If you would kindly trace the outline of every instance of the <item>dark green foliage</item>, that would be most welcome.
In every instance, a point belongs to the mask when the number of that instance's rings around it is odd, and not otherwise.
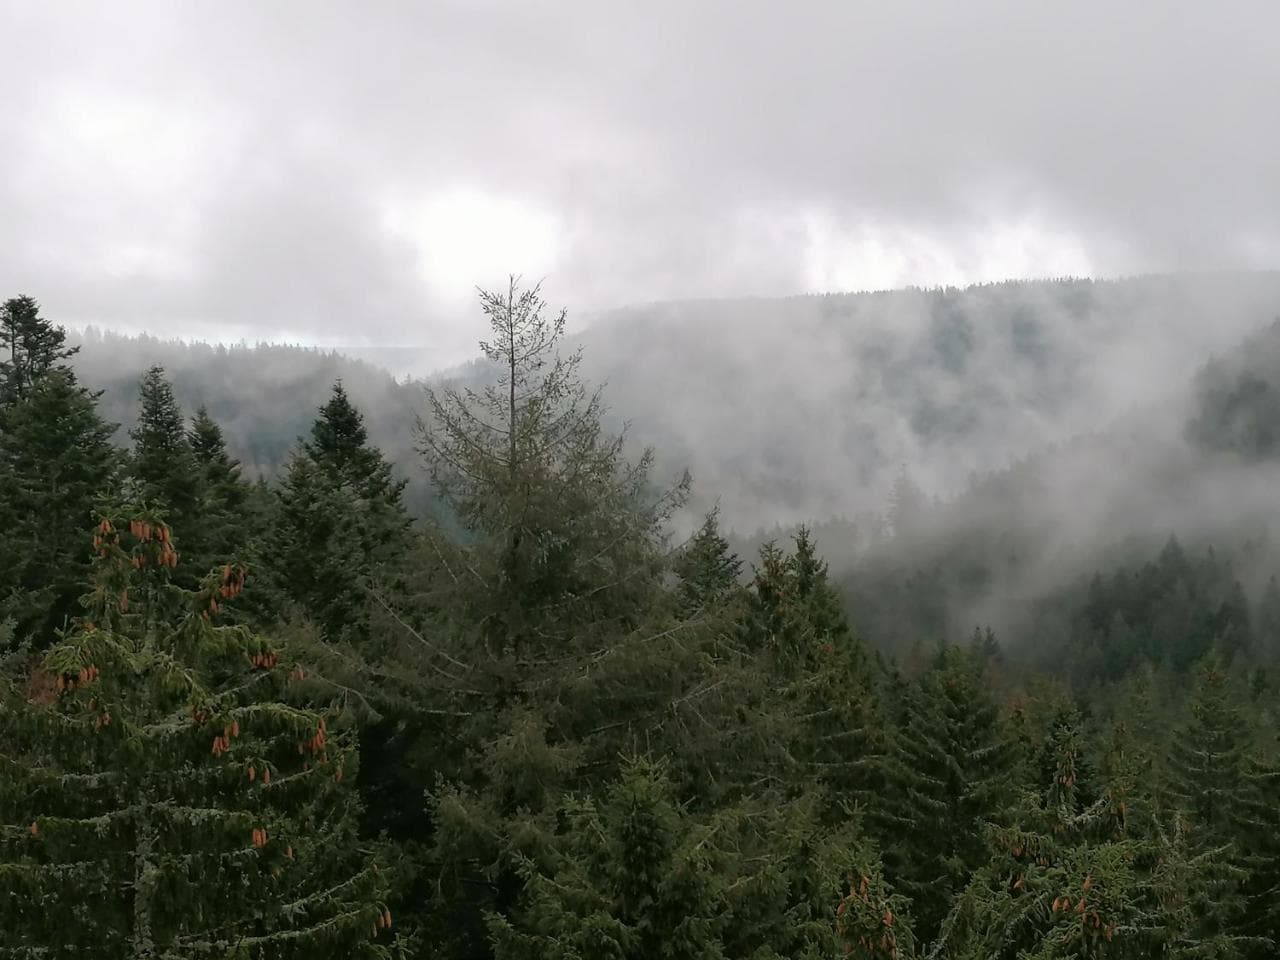
[[[19,637],[32,638],[39,646],[49,642],[54,628],[64,625],[78,610],[77,601],[90,565],[86,539],[99,498],[110,491],[117,474],[118,455],[109,442],[114,426],[104,423],[97,414],[94,396],[78,385],[71,371],[55,368],[25,387],[23,398],[0,407],[0,522],[4,522],[4,543],[0,553],[0,620],[12,619]]]
[[[569,801],[564,814],[566,841],[547,875],[527,861],[523,870],[527,886],[512,919],[495,916],[490,920],[496,955],[501,960],[524,958],[722,958],[819,958],[887,956],[858,948],[849,954],[842,939],[856,940],[865,926],[911,952],[910,928],[892,915],[902,909],[901,901],[886,895],[875,862],[843,832],[817,828],[800,807],[769,812],[729,809],[702,823],[674,803],[667,781],[647,764],[631,764],[599,801]],[[849,891],[846,876],[861,877]]]
[[[221,429],[202,406],[193,418],[187,435],[198,473],[197,489],[199,496],[197,510],[200,521],[198,535],[188,539],[187,559],[194,569],[245,559],[247,553],[250,531],[261,524],[264,515],[261,498],[254,498],[252,488],[241,478],[240,465],[227,451]]]
[[[1010,800],[1012,756],[984,670],[984,660],[968,648],[948,647],[939,650],[935,664],[908,693],[905,723],[896,731],[891,772],[893,803],[885,805],[885,845],[891,876],[911,898],[920,936],[931,939],[953,899],[987,858],[981,833],[984,822],[1002,812]]]
[[[367,638],[367,582],[404,549],[409,521],[401,500],[404,482],[393,477],[391,466],[370,443],[360,413],[353,407],[341,383],[334,384],[330,400],[321,408],[309,436],[294,453],[277,493],[269,552],[259,542],[258,559],[284,597],[300,607],[333,641]]]
[[[291,702],[284,650],[264,637],[216,623],[221,608],[245,582],[241,567],[214,571],[192,592],[170,583],[177,552],[168,528],[153,515],[131,513],[113,523],[104,519],[94,533],[95,567],[83,619],[36,662],[18,653],[6,659],[0,729],[0,956],[93,956],[105,959],[203,955],[248,958],[384,956],[388,878],[353,835],[357,804],[341,773],[354,774],[353,733],[341,714]]]
[[[140,382],[139,393],[140,407],[136,426],[129,432],[134,444],[130,464],[130,476],[135,485],[135,498],[164,512],[170,523],[178,529],[195,529],[201,491],[201,469],[192,449],[184,417],[162,368],[156,366],[149,369]]]
[[[1162,529],[1081,563],[1074,552],[1045,575],[1057,528],[1016,515],[1041,487],[1088,503],[1093,489],[1055,488],[1049,460],[993,474],[950,507],[930,502],[902,468],[885,518],[864,516],[819,527],[828,556],[859,559],[842,592],[807,526],[763,543],[747,579],[714,510],[678,548],[668,540],[675,511],[687,508],[688,478],[662,489],[647,451],[633,452],[563,343],[564,319],[516,283],[480,299],[493,334],[464,378],[429,389],[417,430],[433,504],[411,527],[402,477],[408,389],[314,355],[332,388],[309,429],[290,409],[320,403],[314,371],[253,391],[236,365],[298,352],[173,348],[223,371],[242,396],[233,402],[188,365],[171,386],[158,366],[147,372],[125,476],[94,403],[65,365],[71,352],[29,299],[5,305],[0,413],[0,957],[234,957],[627,958],[974,960],[1271,958],[1280,932],[1280,702],[1273,676],[1280,643],[1280,597],[1267,538],[1252,529],[1226,552]],[[927,364],[988,391],[971,367],[984,348],[983,309],[1007,294],[924,293]],[[923,447],[974,428],[975,408],[915,383],[903,396],[905,416]],[[1020,360],[1052,380],[1054,334],[1025,303],[993,313]],[[799,491],[803,464],[790,435],[761,455]],[[240,472],[278,463],[283,430],[301,436],[283,477],[246,484]],[[86,546],[96,504],[146,500]],[[1178,490],[1190,451],[1179,439],[1158,495]],[[1266,456],[1264,402],[1253,409],[1246,459]],[[852,299],[813,300],[822,318],[840,318]],[[1056,291],[1087,313],[1094,294],[1068,284]],[[73,600],[89,579],[88,614],[75,620]],[[166,520],[184,523],[181,563]],[[875,433],[855,425],[839,444]]]
[[[829,804],[826,815],[831,823],[847,815],[853,808],[879,807],[888,745],[879,687],[878,665],[852,629],[808,531],[802,528],[794,539],[794,551],[788,555],[771,543],[762,548],[740,627],[743,643],[757,654],[759,674],[771,688],[762,696],[764,725],[774,738],[784,764],[774,775],[785,788],[801,791],[823,790]]]
[[[1169,807],[1182,811],[1194,829],[1194,841],[1202,848],[1232,842],[1240,836],[1239,820],[1246,783],[1244,775],[1248,733],[1232,684],[1218,663],[1210,660],[1199,668],[1191,701],[1189,721],[1177,732],[1171,743],[1167,787]]]
[[[711,609],[728,601],[737,591],[742,563],[730,549],[728,542],[720,533],[717,512],[713,511],[707,515],[702,525],[679,553],[673,564],[673,570],[679,581],[677,593],[681,608],[689,612]]]
[[[1189,441],[1208,451],[1231,453],[1247,460],[1273,459],[1280,451],[1280,320],[1253,337],[1233,357],[1209,363],[1197,376],[1195,384],[1195,409],[1186,426],[1186,435]]]
[[[1116,819],[1107,799],[1099,797],[1089,775],[1079,717],[1064,716],[1044,745],[1045,773],[1037,790],[1029,791],[983,825],[989,859],[955,901],[941,929],[941,954],[959,960],[1010,960],[1026,958],[1134,958],[1160,955],[1159,906],[1138,866],[1138,844],[1116,832]]]
[[[49,322],[40,316],[38,303],[27,295],[6,300],[0,308],[0,407],[8,406],[26,399],[38,381],[51,371],[70,369],[62,362],[77,354],[79,347],[66,347],[64,329]]]

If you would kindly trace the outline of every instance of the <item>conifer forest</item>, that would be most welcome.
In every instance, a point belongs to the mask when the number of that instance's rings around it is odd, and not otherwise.
[[[582,376],[583,352],[567,347],[564,316],[517,282],[478,300],[491,331],[480,347],[483,374],[421,386],[414,452],[432,496],[416,515],[405,506],[406,479],[370,439],[365,416],[337,380],[277,474],[250,481],[207,409],[183,409],[166,370],[152,365],[134,383],[134,426],[122,433],[77,373],[77,347],[29,296],[6,300],[0,320],[0,615],[3,628],[0,717],[0,957],[516,958],[1270,958],[1280,943],[1280,740],[1276,728],[1280,593],[1275,577],[1248,592],[1235,555],[1169,540],[1142,563],[1117,563],[1047,590],[1035,621],[1036,643],[978,624],[968,635],[920,621],[967,562],[927,567],[931,550],[983,555],[978,532],[963,550],[904,476],[894,488],[879,546],[898,560],[866,560],[843,580],[832,574],[815,531],[802,525],[742,552],[713,509],[677,536],[692,481],[657,475],[654,455],[607,427],[605,393]]]
[[[113,0],[0,0],[0,672],[0,960],[1280,960],[1280,3],[953,0]]]

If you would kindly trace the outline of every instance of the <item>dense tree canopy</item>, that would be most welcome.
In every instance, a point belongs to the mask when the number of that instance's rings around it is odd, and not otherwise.
[[[564,339],[565,316],[516,280],[479,300],[491,330],[473,375],[427,389],[413,427],[432,508],[414,510],[378,426],[336,376],[279,475],[246,482],[211,397],[185,416],[181,382],[156,365],[143,373],[127,450],[67,363],[72,350],[30,297],[5,302],[0,329],[0,957],[245,957],[620,960],[1047,960],[1162,957],[1264,960],[1280,947],[1280,587],[1257,538],[1219,549],[1161,531],[1090,566],[1070,565],[1002,624],[955,627],[955,612],[1028,554],[1027,533],[976,523],[953,528],[902,469],[869,561],[835,577],[822,555],[857,523],[795,528],[746,551],[715,512],[690,520],[688,476],[663,481],[653,455],[620,432]],[[1241,405],[1210,377],[1205,404],[1262,444],[1266,404]],[[964,339],[938,335],[943,365],[963,365]]]

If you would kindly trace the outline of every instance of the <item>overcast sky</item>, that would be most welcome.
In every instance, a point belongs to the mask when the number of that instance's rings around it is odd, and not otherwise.
[[[1272,2],[824,2],[497,2],[71,2],[0,0],[0,293],[35,295],[54,319],[173,334],[433,346],[445,361],[468,355],[478,328],[470,290],[516,271],[546,277],[548,297],[577,314],[645,300],[972,282],[1010,277],[1280,265],[1280,6]]]

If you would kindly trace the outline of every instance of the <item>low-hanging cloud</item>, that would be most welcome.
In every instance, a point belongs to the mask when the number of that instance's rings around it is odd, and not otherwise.
[[[0,118],[8,135],[0,160],[0,289],[37,295],[56,318],[177,334],[288,337],[326,343],[427,344],[445,361],[466,356],[480,323],[465,291],[518,270],[546,276],[553,299],[585,312],[637,301],[992,280],[1005,276],[1275,266],[1280,255],[1280,131],[1271,121],[1280,68],[1272,46],[1280,18],[1273,4],[792,3],[533,4],[461,1],[430,4],[7,4],[0,12],[7,53],[0,65]]]

